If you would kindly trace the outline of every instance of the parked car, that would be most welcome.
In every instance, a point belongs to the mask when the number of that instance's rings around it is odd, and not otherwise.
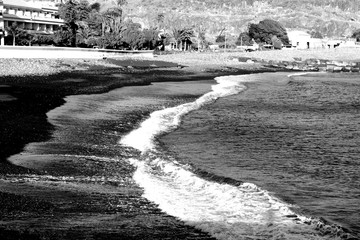
[[[241,49],[247,52],[250,52],[259,50],[259,45],[257,44],[253,44],[255,45],[245,46],[237,46],[237,49]]]

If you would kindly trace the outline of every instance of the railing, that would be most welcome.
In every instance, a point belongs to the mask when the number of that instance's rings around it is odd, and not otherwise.
[[[14,19],[14,18],[18,19],[27,20],[32,20],[45,21],[57,23],[63,23],[65,22],[61,19],[55,18],[43,17],[37,16],[25,15],[7,14],[3,14],[4,18],[10,18]]]

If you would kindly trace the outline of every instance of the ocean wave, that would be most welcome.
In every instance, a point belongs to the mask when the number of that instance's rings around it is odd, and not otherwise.
[[[135,148],[142,153],[141,157],[129,159],[130,163],[137,168],[133,176],[134,180],[144,189],[144,197],[154,202],[165,212],[180,219],[190,225],[207,232],[218,239],[335,239],[340,239],[340,230],[336,227],[324,224],[319,220],[306,217],[298,214],[291,210],[296,207],[286,203],[273,196],[268,192],[251,183],[242,183],[237,186],[230,184],[207,180],[198,176],[190,166],[181,164],[171,157],[163,153],[157,149],[155,138],[161,134],[171,131],[178,127],[184,115],[214,101],[219,98],[239,93],[247,88],[242,83],[253,80],[249,76],[233,76],[216,78],[218,84],[212,87],[212,91],[204,95],[195,101],[171,108],[156,111],[135,130],[120,140],[120,144]]]
[[[132,147],[142,152],[156,148],[155,147],[154,143],[154,138],[160,134],[171,131],[179,126],[182,116],[201,107],[214,101],[219,98],[236,94],[246,89],[246,87],[238,81],[239,77],[237,76],[233,76],[229,77],[216,77],[217,85],[212,86],[212,91],[202,96],[193,102],[184,104],[174,107],[153,112],[148,119],[141,123],[140,127],[121,139],[120,143],[124,145]]]

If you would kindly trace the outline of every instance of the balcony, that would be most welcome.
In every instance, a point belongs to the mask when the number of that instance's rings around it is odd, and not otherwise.
[[[31,22],[48,23],[63,24],[64,22],[62,19],[58,19],[54,17],[46,17],[45,15],[41,16],[42,15],[38,16],[29,14],[27,15],[20,15],[4,13],[3,15],[4,19],[4,20],[19,21]]]

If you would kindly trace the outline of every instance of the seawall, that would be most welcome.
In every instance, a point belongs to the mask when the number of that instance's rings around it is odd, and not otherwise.
[[[105,58],[112,57],[110,58],[136,57],[153,58],[153,51],[147,50],[136,51],[126,50],[93,49],[79,48],[57,47],[47,47],[25,46],[0,46],[0,58],[75,58],[98,59]]]

